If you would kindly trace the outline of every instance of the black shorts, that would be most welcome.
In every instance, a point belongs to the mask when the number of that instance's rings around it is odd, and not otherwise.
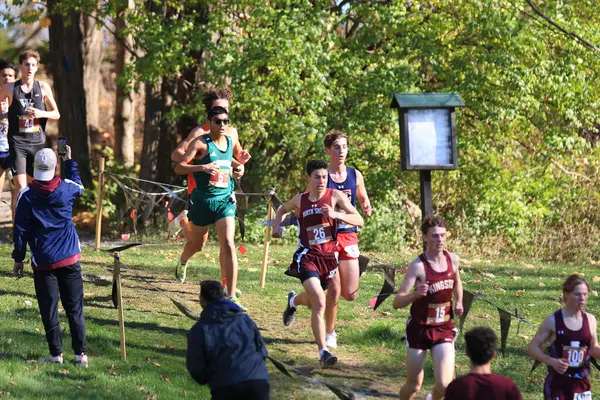
[[[11,163],[10,152],[8,151],[6,152],[0,152],[0,170],[5,170],[10,168],[11,167]]]
[[[300,247],[294,253],[292,261],[285,274],[300,279],[302,283],[310,278],[319,278],[323,290],[327,290],[330,282],[338,270],[338,261],[335,255],[325,255],[315,254],[311,252],[306,248]]]
[[[33,175],[33,166],[36,153],[40,150],[46,147],[45,143],[36,144],[24,143],[13,141],[11,141],[9,146],[11,159],[11,166],[13,174],[14,175],[26,174],[32,177]]]

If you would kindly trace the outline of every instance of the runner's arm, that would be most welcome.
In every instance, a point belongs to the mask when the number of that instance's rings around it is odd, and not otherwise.
[[[594,315],[587,313],[588,320],[589,322],[589,326],[591,333],[590,352],[590,356],[594,358],[600,358],[600,347],[598,343],[597,336],[597,321]]]
[[[418,299],[426,295],[428,288],[428,284],[420,282],[424,279],[420,278],[424,275],[424,270],[422,262],[418,259],[415,259],[409,266],[404,279],[399,289],[393,302],[393,308],[398,309],[403,308],[411,304]],[[411,292],[411,289],[417,285],[417,290]]]
[[[453,293],[455,300],[455,315],[459,317],[462,316],[464,311],[463,306],[463,289],[462,282],[459,269],[460,260],[458,255],[454,253],[450,253],[451,255],[451,260],[454,268],[456,272],[455,275],[455,284],[453,289]]]
[[[333,208],[326,205],[323,208],[323,214],[327,217],[333,218],[352,225],[360,227],[364,226],[364,221],[362,217],[354,207],[353,207],[348,198],[343,192],[337,190],[333,190],[332,195],[332,202]],[[334,211],[337,206],[345,212],[344,213]]]
[[[181,175],[186,175],[189,173],[200,172],[204,172],[211,175],[217,171],[218,171],[218,166],[214,163],[202,165],[198,165],[188,164],[197,156],[201,159],[206,153],[208,148],[205,142],[199,137],[194,140],[188,147],[182,161],[177,164],[175,168],[175,173]]]
[[[195,139],[203,134],[204,130],[200,127],[195,127],[188,135],[176,148],[171,155],[171,160],[175,162],[180,162],[183,160],[186,151],[189,146]]]
[[[45,82],[40,82],[40,83],[44,97],[44,104],[46,105],[47,111],[42,111],[39,115],[37,111],[35,117],[37,118],[44,118],[56,120],[60,119],[60,114],[58,109],[57,104],[53,96],[50,86]]]
[[[554,334],[555,326],[554,316],[550,315],[545,319],[530,343],[528,346],[528,352],[534,359],[550,366],[562,375],[567,369],[569,364],[564,360],[550,357],[544,353],[542,348],[546,342],[548,342]]]
[[[363,211],[366,216],[370,217],[372,213],[371,205],[368,196],[364,182],[364,178],[361,172],[356,169],[356,178],[357,182],[356,195],[359,202]]]
[[[275,239],[281,237],[283,230],[282,231],[281,223],[285,215],[291,211],[300,208],[301,194],[299,194],[284,204],[277,212],[273,225],[272,235]]]

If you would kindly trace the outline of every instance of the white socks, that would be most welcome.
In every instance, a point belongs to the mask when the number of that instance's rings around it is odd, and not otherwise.
[[[320,350],[319,351],[319,358],[321,358],[322,357],[324,352],[326,351],[329,352],[328,348],[326,347]]]
[[[297,307],[295,305],[295,301],[294,303],[295,297],[298,295],[294,295],[294,296],[290,298],[289,302],[289,306],[292,308],[293,308]]]

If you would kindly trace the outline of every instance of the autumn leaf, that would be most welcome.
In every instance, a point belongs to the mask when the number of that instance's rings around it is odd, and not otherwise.
[[[59,370],[58,373],[67,376],[65,375],[69,375],[70,371],[69,373],[69,370],[63,369],[61,370]]]
[[[170,382],[170,378],[168,376],[164,375],[159,377],[166,382]]]
[[[119,368],[113,364],[109,370],[109,374],[115,375],[115,371]]]

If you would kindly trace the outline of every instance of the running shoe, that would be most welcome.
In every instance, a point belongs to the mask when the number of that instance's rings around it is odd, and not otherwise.
[[[183,284],[185,280],[187,271],[187,264],[183,264],[180,259],[177,263],[175,272],[176,278],[179,283]]]
[[[337,348],[337,334],[335,331],[331,333],[326,333],[326,346],[329,348]]]
[[[42,357],[37,360],[40,362],[63,364],[63,354],[61,353],[60,355],[54,356],[51,355],[46,357]]]
[[[73,360],[72,363],[77,366],[84,368],[87,368],[89,364],[87,355],[84,353],[80,354],[82,355],[75,355]]]
[[[242,309],[243,312],[246,312],[247,310],[239,301],[239,300],[236,296],[232,296],[228,298],[231,302],[235,304]]]
[[[293,323],[295,319],[296,307],[291,307],[290,304],[290,299],[296,295],[294,291],[290,291],[288,294],[286,308],[283,313],[283,323],[285,326],[289,326]]]
[[[320,363],[321,367],[325,368],[333,366],[337,363],[338,359],[336,356],[332,355],[329,351],[325,350],[321,356],[320,359]]]

